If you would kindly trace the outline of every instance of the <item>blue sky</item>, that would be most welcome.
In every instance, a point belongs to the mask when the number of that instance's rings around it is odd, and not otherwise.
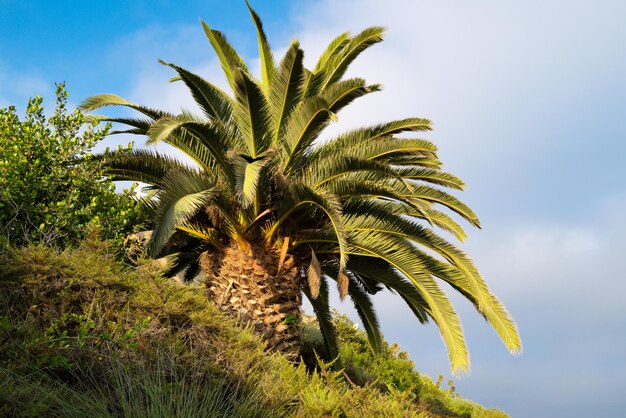
[[[282,52],[294,36],[301,40],[308,60],[312,60],[333,36],[346,30],[356,31],[373,24],[389,27],[386,41],[366,52],[354,65],[350,73],[384,85],[384,91],[355,104],[342,115],[331,133],[350,127],[409,116],[423,116],[434,120],[435,131],[427,137],[437,143],[446,169],[462,177],[469,186],[461,196],[481,216],[483,230],[473,230],[463,247],[470,253],[496,293],[516,318],[525,343],[523,356],[510,357],[493,332],[462,298],[452,296],[463,323],[472,357],[472,375],[455,382],[461,394],[492,407],[500,407],[515,417],[554,417],[618,416],[626,413],[626,319],[624,259],[626,223],[626,3],[621,0],[585,1],[452,1],[398,0],[394,1],[258,0],[252,2],[262,17],[274,49]],[[166,83],[171,74],[156,62],[159,57],[197,71],[218,84],[225,84],[198,22],[199,16],[224,33],[255,68],[256,42],[244,1],[147,1],[102,3],[71,1],[61,3],[0,0],[0,106],[14,104],[23,109],[28,97],[38,94],[51,99],[56,81],[67,81],[73,104],[92,94],[111,92],[140,103],[175,110],[193,105],[183,88]],[[449,371],[446,354],[435,326],[420,327],[391,297],[376,298],[385,336],[408,350],[419,369],[434,378]],[[351,312],[345,303],[339,308]]]

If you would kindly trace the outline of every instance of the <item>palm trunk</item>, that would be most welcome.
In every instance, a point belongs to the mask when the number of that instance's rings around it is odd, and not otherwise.
[[[268,342],[268,347],[281,352],[292,360],[298,361],[301,341],[300,319],[301,315],[300,273],[289,255],[278,272],[278,255],[253,245],[243,250],[236,242],[220,253],[203,253],[200,258],[200,265],[207,279],[207,284],[210,296],[220,308],[233,314],[243,321],[252,325],[255,331],[264,337]]]

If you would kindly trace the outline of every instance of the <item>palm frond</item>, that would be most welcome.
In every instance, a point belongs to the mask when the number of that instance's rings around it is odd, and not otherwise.
[[[236,155],[232,160],[234,171],[236,188],[236,192],[243,206],[247,207],[254,203],[258,192],[261,172],[266,163],[266,160],[261,158],[255,159],[241,155]]]
[[[178,253],[170,254],[164,258],[168,261],[168,265],[166,269],[163,273],[163,276],[171,278],[182,272],[192,263],[197,262],[198,255],[194,252],[182,253]]]
[[[476,214],[464,203],[447,192],[425,185],[416,185],[411,188],[413,189],[412,198],[414,198],[442,205],[455,212],[476,227],[480,227],[480,222]]]
[[[192,173],[177,170],[168,172],[162,182],[162,190],[159,194],[159,203],[155,219],[156,227],[147,246],[147,251],[150,256],[156,257],[163,248],[175,229],[186,222],[200,210],[203,206],[207,205],[216,193],[215,189],[208,178],[201,173]]]
[[[79,105],[79,109],[85,112],[90,112],[103,107],[120,106],[131,108],[155,120],[164,117],[175,117],[172,114],[159,110],[131,103],[117,95],[111,94],[103,94],[92,96],[86,99]]]
[[[190,236],[201,240],[212,245],[217,248],[220,248],[221,246],[219,242],[218,231],[214,228],[207,227],[200,224],[188,223],[183,223],[175,228],[186,233]]]
[[[298,42],[294,40],[281,63],[279,68],[276,72],[270,88],[270,102],[272,106],[272,115],[274,119],[275,133],[272,143],[278,143],[279,139],[284,132],[284,128],[289,115],[299,102],[301,95],[302,84],[304,79],[303,52],[300,48]]]
[[[103,122],[119,123],[134,127],[132,129],[120,131],[121,130],[114,130],[109,132],[109,134],[132,133],[141,135],[145,135],[151,125],[154,121],[152,119],[144,118],[128,118],[118,117],[118,118],[101,115],[85,115],[85,123]]]
[[[429,141],[418,139],[412,139],[387,137],[378,139],[374,141],[366,141],[347,147],[338,147],[333,150],[332,147],[321,149],[315,149],[308,159],[310,165],[323,164],[325,160],[337,158],[339,156],[347,156],[363,160],[372,160],[392,168],[397,172],[396,177],[405,177],[400,175],[403,173],[402,169],[423,168],[429,168],[432,170],[438,170],[441,164],[435,152],[429,149],[432,145]],[[415,180],[410,178],[405,178],[408,180]]]
[[[472,293],[476,298],[480,307],[487,302],[490,294],[488,287],[471,260],[460,250],[430,230],[410,220],[400,216],[394,216],[388,213],[380,212],[372,208],[369,212],[346,216],[345,220],[346,230],[351,231],[368,232],[377,234],[381,233],[405,239],[429,249],[440,255],[463,274],[472,289]]]
[[[448,299],[430,275],[422,270],[419,264],[415,264],[415,257],[411,244],[401,239],[388,237],[383,234],[358,232],[351,234],[352,246],[381,259],[388,263],[409,279],[416,288],[426,303],[425,309],[437,324],[445,344],[447,348],[452,369],[454,374],[463,374],[469,372],[469,355],[461,326],[457,316]]]
[[[328,109],[326,101],[318,97],[313,97],[302,102],[300,106],[292,112],[287,124],[283,143],[287,157],[283,167],[285,174],[288,175],[293,171],[298,169],[304,154],[308,149],[321,131],[331,121],[332,115]]]
[[[333,179],[325,184],[323,188],[343,199],[347,199],[352,198],[359,199],[368,199],[373,198],[401,202],[411,207],[420,213],[424,219],[428,219],[426,211],[429,207],[428,202],[421,201],[413,198],[407,186],[400,182],[388,183],[377,181],[373,181],[361,175],[363,173],[353,173],[350,178],[341,177]],[[371,173],[365,173],[366,176]]]
[[[336,137],[317,147],[313,152],[312,158],[319,158],[323,156],[334,154],[338,152],[343,152],[347,149],[353,150],[371,141],[378,140],[382,138],[390,139],[393,135],[404,132],[423,131],[431,130],[431,123],[429,120],[420,118],[408,118],[353,130]],[[422,140],[422,146],[431,152],[436,152],[437,149],[435,145],[427,141]]]
[[[209,118],[226,126],[232,118],[232,110],[231,99],[224,91],[197,75],[179,66],[161,61],[161,63],[174,69],[179,75],[181,80],[186,84],[193,96],[195,101]]]
[[[231,141],[227,133],[212,124],[202,123],[191,121],[184,117],[176,118],[161,118],[152,125],[148,131],[148,145],[153,145],[162,140],[172,144],[177,143],[179,149],[184,141],[187,149],[194,148],[194,155],[200,150],[201,154],[200,156],[204,168],[209,169],[213,168],[212,161],[216,162],[224,174],[228,177],[232,177],[230,165],[226,159],[226,155],[230,147]]]
[[[391,177],[392,178],[401,179],[393,168],[375,161],[359,159],[349,156],[340,155],[336,156],[330,156],[323,160],[315,160],[299,172],[294,178],[294,180],[300,181],[314,188],[318,188],[331,181],[337,178],[358,172],[380,173],[380,179]]]
[[[171,156],[162,154],[152,150],[140,149],[133,149],[109,153],[101,154],[94,157],[103,161],[106,172],[113,180],[125,180],[138,181],[154,185],[160,185],[166,174],[172,170],[192,172],[190,171],[194,170]]]
[[[431,223],[436,226],[453,234],[459,241],[463,242],[467,237],[467,235],[462,227],[453,219],[449,216],[442,212],[438,211],[434,209],[427,209],[426,212]],[[417,214],[413,214],[413,216],[418,216]]]
[[[351,201],[343,205],[345,213],[359,213],[365,205],[366,208],[379,207],[381,211],[396,215],[405,215],[416,218],[424,219],[434,226],[436,226],[454,235],[459,241],[463,242],[467,237],[467,235],[462,227],[456,221],[446,214],[435,209],[430,208],[426,208],[421,211],[417,211],[411,206],[400,202],[384,201],[373,199],[361,202]]]
[[[296,211],[301,208],[312,207],[320,209],[325,215],[329,222],[333,233],[337,241],[339,250],[339,273],[343,272],[347,263],[347,245],[346,236],[340,202],[335,196],[324,191],[315,191],[305,185],[299,184],[292,184],[287,191],[289,199],[289,204],[282,206],[282,210],[278,212],[278,218],[267,232],[265,238],[267,243],[271,243],[274,236],[282,224]]]
[[[381,90],[380,85],[376,84],[367,86],[364,80],[358,78],[354,78],[335,83],[324,91],[322,97],[324,97],[328,103],[329,110],[335,114],[355,100],[370,93],[379,91]]]
[[[320,56],[315,67],[313,72],[318,72],[327,66],[327,64],[340,54],[344,47],[348,44],[350,37],[350,32],[344,32],[332,40],[329,44],[325,50]]]
[[[396,161],[409,157],[429,158],[438,162],[438,160],[435,152],[428,149],[431,144],[427,141],[419,139],[407,138],[389,138],[366,144],[360,151],[363,153],[370,153],[369,159],[383,161],[390,165],[396,165]]]
[[[199,257],[202,252],[207,251],[209,246],[198,240],[190,239],[185,242],[181,245],[178,243],[169,247],[165,258],[169,261],[169,265],[167,269],[163,274],[166,277],[172,277],[178,275],[179,273],[183,273],[183,280],[188,282],[194,279],[197,274],[199,265]]]
[[[465,185],[463,181],[455,175],[435,169],[424,167],[401,167],[396,169],[398,174],[403,178],[418,181],[422,181],[458,190],[463,190]]]
[[[235,84],[235,75],[236,71],[243,71],[247,73],[248,70],[243,60],[221,32],[211,29],[205,22],[201,20],[204,31],[212,46],[219,60],[227,80],[234,90]]]
[[[349,285],[348,293],[359,316],[367,334],[369,343],[375,352],[380,352],[382,349],[382,335],[377,317],[371,297],[369,295],[354,278],[351,277]]]
[[[325,279],[322,275],[320,278],[320,289],[318,298],[313,298],[309,289],[307,286],[302,286],[302,290],[312,306],[318,322],[324,341],[327,350],[331,359],[336,359],[339,355],[336,330],[333,321],[333,317],[329,305],[329,290]]]
[[[316,65],[313,71],[305,70],[304,85],[302,91],[302,97],[306,98],[320,94],[328,77],[330,70],[328,67],[329,62],[332,62],[343,50],[350,40],[350,32],[346,32],[336,37],[327,47],[318,60]]]
[[[259,47],[259,51],[261,64],[261,71],[263,84],[265,91],[269,91],[271,82],[274,78],[274,74],[276,71],[273,55],[263,28],[262,22],[257,14],[251,6],[248,0],[246,0],[246,3],[256,28]]]
[[[427,305],[425,301],[414,285],[405,278],[396,270],[383,260],[370,254],[359,251],[351,254],[348,267],[349,271],[362,280],[367,279],[383,285],[393,292],[397,293],[406,303],[420,323],[424,324],[427,323],[429,318],[426,309]]]
[[[331,85],[341,79],[345,73],[348,67],[358,55],[371,46],[382,41],[385,28],[381,27],[371,27],[364,30],[350,39],[348,43],[341,49],[341,53],[333,57],[325,66],[327,69],[326,81],[324,87]]]
[[[304,71],[304,84],[302,90],[302,99],[307,99],[315,96],[319,96],[324,86],[325,81],[327,77],[327,73],[325,69],[319,71],[314,73],[309,70],[305,68]]]
[[[470,282],[461,270],[450,265],[442,262],[429,255],[418,250],[416,254],[422,263],[437,277],[445,281],[462,294],[474,305],[477,310],[492,326],[499,336],[502,341],[512,354],[517,354],[521,353],[522,347],[521,339],[515,323],[505,308],[493,293],[485,287],[480,290],[482,297],[475,293],[476,289]]]
[[[257,83],[244,71],[239,70],[234,73],[234,90],[236,99],[235,104],[234,113],[238,128],[243,138],[245,146],[250,156],[255,158],[268,149],[271,143],[272,121],[270,114],[269,105],[266,97]]]
[[[354,275],[348,274],[349,280],[348,293],[355,309],[360,318],[366,332],[370,345],[375,352],[380,352],[382,348],[382,335],[376,313],[370,296],[365,289]],[[324,274],[329,277],[336,277],[338,273],[335,265],[328,265],[324,266]]]
[[[183,277],[183,281],[186,283],[189,283],[193,281],[200,272],[201,271],[199,262],[197,259],[195,262],[189,263]]]

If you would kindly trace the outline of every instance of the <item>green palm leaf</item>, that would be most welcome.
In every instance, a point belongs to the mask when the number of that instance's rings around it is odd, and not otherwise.
[[[396,168],[397,172],[401,177],[417,181],[422,181],[450,188],[458,190],[463,190],[465,185],[461,179],[454,175],[434,169],[425,167],[404,167],[400,168]]]
[[[344,32],[332,40],[329,44],[325,50],[320,56],[314,70],[315,74],[316,73],[325,68],[329,62],[339,55],[344,48],[348,44],[350,37],[350,32]]]
[[[313,97],[303,102],[298,108],[293,111],[287,123],[283,146],[287,156],[283,168],[284,172],[288,175],[295,171],[301,166],[304,155],[323,128],[331,122],[332,114],[328,109],[326,101],[318,97]]]
[[[284,132],[285,125],[288,117],[299,102],[300,98],[304,74],[303,59],[303,53],[299,46],[298,42],[294,41],[287,52],[280,65],[280,68],[276,72],[271,84],[270,93],[270,102],[272,106],[272,115],[274,119],[275,132],[273,143],[277,144],[281,136]]]
[[[263,29],[262,23],[258,15],[252,8],[248,0],[246,0],[246,3],[256,28],[259,47],[259,52],[261,60],[261,71],[263,84],[266,91],[268,90],[274,77],[276,70],[272,52]]]
[[[454,220],[449,216],[442,212],[438,211],[434,209],[427,209],[426,213],[430,222],[438,227],[451,233],[460,241],[463,242],[467,237],[467,235],[462,227]],[[418,214],[413,213],[412,216],[418,216]]]
[[[248,153],[251,157],[255,158],[268,149],[271,143],[272,122],[270,114],[269,105],[266,98],[258,84],[245,72],[240,70],[235,72],[234,78],[236,103],[235,104],[234,113],[238,128],[243,138],[244,144]]]
[[[357,232],[351,235],[352,245],[356,248],[384,260],[409,279],[416,288],[426,303],[425,309],[437,324],[444,342],[448,351],[450,361],[453,372],[458,375],[469,373],[469,355],[461,326],[457,316],[448,299],[430,275],[422,270],[415,262],[414,252],[409,244],[400,239],[393,239],[380,234]]]
[[[391,291],[396,293],[401,296],[407,305],[412,311],[420,323],[424,324],[428,322],[428,314],[426,310],[427,305],[425,301],[413,284],[406,279],[396,270],[389,264],[383,260],[368,253],[359,252],[351,253],[349,263],[349,270],[357,275],[361,278],[368,278],[373,281],[384,285]]]
[[[142,118],[119,118],[109,117],[102,115],[92,115],[94,114],[85,116],[85,123],[91,123],[108,122],[124,124],[129,126],[133,126],[134,128],[127,130],[119,131],[121,130],[114,130],[109,132],[109,134],[134,133],[134,134],[145,135],[153,121],[152,119]]]
[[[107,153],[96,156],[94,158],[103,160],[106,171],[114,180],[127,180],[138,181],[154,185],[159,185],[167,173],[172,170],[191,172],[192,169],[171,156],[161,154],[153,150],[137,149],[133,149],[125,152]]]
[[[255,160],[243,155],[237,155],[232,160],[234,168],[236,187],[236,191],[244,207],[250,206],[256,199],[258,188],[258,183],[261,175],[261,171],[264,167],[266,163],[266,159],[257,159]]]
[[[219,122],[224,126],[228,125],[232,117],[232,108],[231,101],[227,94],[219,88],[208,82],[201,77],[193,73],[175,65],[161,61],[161,63],[174,69],[189,89],[196,102],[208,117]]]
[[[358,282],[355,278],[350,277],[350,281],[348,293],[367,334],[369,343],[375,352],[380,352],[382,349],[382,336],[372,300],[370,296]]]
[[[439,204],[448,208],[455,212],[476,227],[480,227],[480,222],[476,214],[467,205],[448,193],[425,185],[415,185],[413,189],[412,197],[422,200]]]
[[[211,228],[203,226],[199,224],[186,223],[175,227],[180,231],[184,232],[193,237],[204,241],[212,245],[217,248],[220,248],[221,246],[219,242],[219,233],[215,228]]]
[[[346,71],[348,67],[358,55],[371,46],[382,41],[385,28],[381,27],[372,27],[364,30],[360,33],[351,38],[349,42],[341,49],[341,53],[335,56],[325,64],[327,74],[324,88],[340,80]]]
[[[370,345],[375,352],[380,352],[382,348],[382,335],[376,313],[370,296],[358,279],[353,275],[349,275],[349,284],[348,293],[359,316],[366,332]],[[336,266],[330,265],[324,268],[325,275],[329,277],[337,277],[338,274]]]
[[[161,118],[152,125],[148,131],[148,145],[154,145],[163,140],[170,143],[182,139],[186,139],[196,146],[203,148],[202,159],[202,163],[208,163],[205,168],[214,168],[214,161],[228,178],[232,178],[230,165],[226,158],[226,154],[229,149],[230,139],[224,131],[213,125],[209,124],[190,121],[183,117],[173,119],[171,118]]]
[[[248,71],[244,61],[230,44],[226,38],[221,32],[211,29],[205,22],[201,20],[204,31],[212,46],[220,62],[222,68],[229,84],[234,88],[235,84],[235,73],[240,70],[248,73]]]
[[[147,251],[150,256],[156,257],[164,247],[167,241],[177,227],[185,223],[203,207],[208,204],[216,192],[208,178],[199,173],[191,173],[177,170],[168,172],[162,181],[162,190],[159,194],[159,204],[155,219],[156,228],[153,233],[147,247]]]
[[[329,110],[334,113],[338,113],[343,108],[348,105],[353,101],[370,93],[379,91],[381,90],[380,85],[366,85],[365,81],[358,78],[338,82],[327,89],[322,95],[328,103]]]
[[[388,140],[393,135],[404,132],[423,131],[431,130],[431,123],[429,120],[420,118],[409,118],[350,131],[335,138],[316,148],[312,154],[312,158],[320,158],[324,156],[331,155],[348,150],[353,151],[361,147],[366,144],[370,146],[370,142],[384,138]],[[420,140],[421,144],[425,151],[436,152],[437,148],[431,142]]]
[[[392,167],[374,161],[359,159],[349,156],[340,155],[333,157],[329,157],[323,160],[317,160],[300,171],[298,175],[294,176],[294,180],[300,181],[314,188],[324,187],[325,184],[341,177],[360,172],[375,173],[379,173],[378,179],[391,178],[402,179]]]
[[[429,229],[424,227],[409,219],[399,216],[394,216],[371,207],[369,210],[346,216],[345,221],[347,231],[357,230],[388,234],[412,241],[438,254],[461,271],[466,278],[479,302],[487,298],[489,291],[485,283],[472,262],[464,253]]]
[[[302,184],[294,184],[288,189],[289,203],[283,207],[281,212],[278,213],[278,218],[273,224],[266,234],[266,242],[271,242],[279,227],[297,210],[303,207],[307,207],[312,206],[320,209],[328,220],[332,229],[334,236],[337,241],[339,250],[339,273],[341,274],[345,269],[348,260],[347,253],[347,244],[341,205],[336,197],[326,192],[317,192]]]
[[[479,298],[475,291],[474,287],[470,285],[469,281],[463,273],[449,265],[440,261],[425,253],[420,253],[419,258],[423,263],[428,265],[429,270],[436,276],[445,281],[471,301],[479,313],[483,315],[492,326],[509,351],[513,354],[520,354],[523,346],[516,326],[506,309],[497,298],[490,291],[485,289],[481,290],[485,296],[481,299],[483,303],[479,303]]]
[[[119,96],[112,94],[102,94],[100,95],[92,96],[84,100],[79,106],[80,109],[85,112],[90,112],[104,107],[117,106],[124,106],[135,110],[155,120],[164,117],[174,117],[170,113],[135,104],[127,101]]]
[[[329,291],[327,283],[323,276],[320,277],[320,284],[319,295],[317,298],[313,298],[308,287],[304,286],[301,289],[311,304],[312,307],[317,318],[320,330],[324,338],[325,345],[331,359],[337,359],[339,355],[339,351],[335,327],[333,321],[333,317],[329,307]]]
[[[314,308],[329,355],[335,359],[339,352],[330,310],[327,279],[336,280],[342,300],[349,295],[375,350],[381,347],[382,338],[371,295],[387,289],[404,301],[421,324],[432,318],[439,328],[455,374],[469,371],[469,356],[458,317],[439,285],[442,281],[471,302],[513,354],[521,351],[521,339],[511,316],[491,291],[470,257],[439,233],[443,230],[462,242],[468,236],[456,220],[457,216],[479,228],[478,216],[449,190],[464,190],[464,181],[442,170],[436,146],[426,139],[412,137],[433,128],[428,118],[406,118],[351,130],[320,144],[320,135],[346,105],[381,88],[360,78],[343,79],[350,65],[363,51],[382,40],[384,29],[371,27],[353,36],[346,32],[333,39],[311,70],[304,67],[302,48],[294,40],[277,66],[260,18],[246,0],[257,34],[262,80],[255,79],[240,56],[222,33],[201,22],[232,90],[227,93],[201,77],[177,65],[161,62],[176,71],[175,80],[182,80],[203,113],[200,117],[185,111],[173,114],[132,103],[111,93],[87,98],[81,105],[86,112],[110,106],[122,106],[138,111],[139,117],[89,116],[92,122],[111,122],[125,126],[121,132],[146,135],[148,145],[164,142],[191,157],[191,166],[151,150],[122,151],[99,156],[110,177],[149,183],[155,195],[145,200],[145,209],[153,213],[155,226],[147,251],[152,256],[168,255],[172,260],[169,272],[191,280],[204,268],[212,280],[223,281],[239,277],[246,283],[248,271],[266,270],[267,292],[274,290],[282,296],[270,295],[261,300],[300,300],[300,296],[279,291],[274,286],[297,283]],[[221,300],[236,312],[260,302],[240,292],[237,297]],[[256,323],[275,323],[276,319],[261,316],[291,304],[274,303],[270,310],[263,306],[246,313],[260,316]],[[279,271],[270,274],[277,255]],[[249,267],[239,269],[239,255]],[[220,251],[220,258],[204,254]],[[291,346],[292,340],[285,339],[283,347]]]

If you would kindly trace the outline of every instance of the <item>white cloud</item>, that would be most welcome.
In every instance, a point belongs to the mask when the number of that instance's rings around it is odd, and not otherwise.
[[[615,1],[604,2],[601,6],[587,2],[474,2],[470,3],[401,1],[390,2],[367,1],[323,1],[301,7],[302,29],[299,35],[310,64],[333,36],[346,30],[358,31],[370,25],[387,25],[389,30],[385,41],[367,51],[354,63],[351,74],[363,76],[370,82],[383,83],[384,91],[362,99],[340,115],[340,126],[349,127],[409,116],[423,116],[434,120],[435,131],[424,136],[438,144],[445,167],[465,179],[469,186],[466,198],[470,203],[477,202],[480,215],[491,211],[521,211],[526,206],[550,205],[552,210],[575,210],[589,201],[577,199],[573,181],[583,167],[596,167],[601,163],[589,159],[592,153],[604,157],[604,167],[611,167],[613,178],[626,175],[626,168],[619,156],[625,154],[626,121],[619,115],[625,111],[623,98],[626,93],[626,32],[621,22],[626,18],[626,3]],[[590,169],[580,173],[580,184],[595,197],[615,186],[616,182],[603,176],[603,170]],[[546,208],[531,207],[535,214]]]
[[[626,326],[626,308],[622,302],[626,289],[621,263],[626,250],[623,238],[626,231],[624,187],[616,178],[625,178],[623,100],[626,89],[626,4],[622,2],[490,2],[342,1],[326,0],[302,6],[300,38],[310,64],[335,34],[381,24],[390,27],[386,41],[364,53],[354,65],[351,73],[382,84],[385,90],[358,103],[340,116],[340,124],[349,127],[413,115],[432,118],[436,131],[427,136],[438,144],[446,167],[468,181],[469,190],[461,196],[483,215],[484,231],[470,231],[470,241],[464,246],[476,261],[484,276],[518,321],[526,351],[520,358],[510,358],[494,334],[462,297],[452,296],[465,327],[473,364],[473,375],[457,384],[463,394],[521,416],[585,416],[592,410],[615,414],[621,404],[613,401],[625,383],[614,366],[626,363],[626,338],[619,330]],[[424,331],[392,297],[377,298],[381,319],[386,335],[410,351],[419,368],[434,377],[448,370],[446,355],[433,325]],[[527,405],[530,398],[538,407]]]
[[[439,145],[445,166],[468,181],[470,187],[463,197],[483,214],[484,231],[472,231],[466,247],[490,284],[518,320],[527,349],[521,358],[512,358],[462,297],[452,296],[463,321],[473,359],[473,375],[457,385],[466,394],[519,414],[528,413],[527,399],[530,395],[539,406],[531,414],[538,417],[566,411],[570,417],[606,403],[625,382],[602,377],[615,372],[615,365],[625,364],[626,338],[615,330],[625,321],[623,268],[626,198],[620,180],[626,176],[622,133],[626,134],[623,116],[611,102],[622,103],[626,88],[626,35],[623,25],[626,14],[626,3],[616,1],[598,2],[434,2],[361,0],[340,2],[327,0],[293,6],[301,17],[299,34],[309,66],[332,38],[340,32],[381,24],[390,27],[386,41],[363,54],[349,73],[383,85],[384,91],[357,102],[340,116],[340,123],[326,135],[351,127],[410,116],[433,118],[436,131],[426,136]],[[192,105],[191,96],[180,86],[166,84],[170,73],[153,62],[155,55],[169,59],[220,83],[224,80],[198,27],[165,31],[156,28],[125,41],[112,56],[125,59],[131,51],[139,51],[127,97],[140,103],[176,111]],[[395,297],[385,296],[375,298],[385,333],[410,351],[419,368],[434,376],[450,369],[435,326],[420,327],[407,309],[399,306]],[[574,393],[578,410],[566,409]],[[354,313],[345,302],[340,309]]]
[[[548,223],[540,221],[530,224],[523,224],[475,234],[475,243],[470,244],[470,252],[474,254],[486,277],[492,277],[504,298],[518,303],[529,299],[534,301],[551,299],[559,301],[557,309],[570,309],[584,300],[585,311],[573,309],[572,316],[588,316],[587,310],[593,309],[596,314],[589,320],[601,315],[619,314],[626,318],[626,310],[621,297],[626,293],[626,282],[620,279],[622,275],[620,261],[626,251],[623,237],[626,232],[626,224],[621,215],[626,208],[625,194],[614,194],[593,205],[590,211],[571,223]]]

